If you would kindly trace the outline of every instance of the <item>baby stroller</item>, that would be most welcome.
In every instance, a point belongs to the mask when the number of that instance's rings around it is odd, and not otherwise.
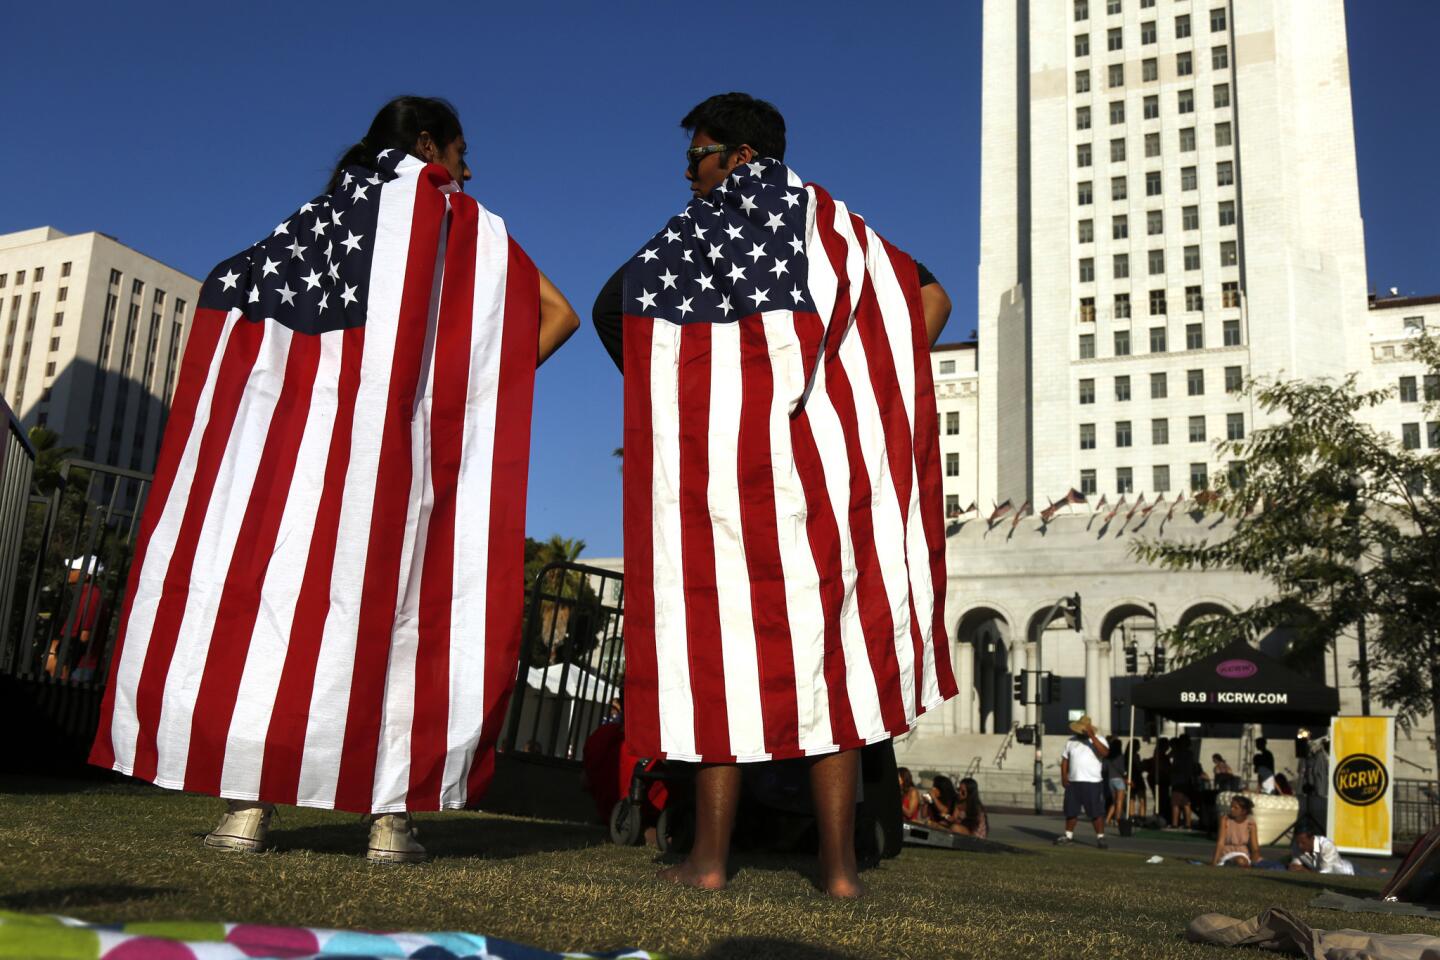
[[[740,848],[778,852],[813,852],[819,847],[805,758],[743,765],[743,784],[733,843]],[[639,844],[648,820],[646,808],[654,803],[653,787],[663,785],[665,799],[654,820],[656,845],[661,853],[687,853],[694,837],[694,764],[672,761],[639,760],[635,765],[628,795],[616,804],[610,819],[612,841],[622,845]],[[861,749],[861,777],[855,825],[857,860],[863,869],[899,854],[903,841],[901,807],[893,744],[887,740]]]

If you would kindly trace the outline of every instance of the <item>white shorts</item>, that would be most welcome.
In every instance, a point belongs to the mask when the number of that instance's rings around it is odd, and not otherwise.
[[[1251,863],[1248,853],[1241,851],[1231,851],[1223,855],[1217,865],[1222,866],[1234,859],[1239,859],[1244,860],[1247,865]]]

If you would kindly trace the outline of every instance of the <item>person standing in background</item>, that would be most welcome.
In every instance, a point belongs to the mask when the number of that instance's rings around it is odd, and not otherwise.
[[[1073,735],[1063,748],[1060,763],[1061,779],[1064,790],[1063,812],[1065,817],[1065,831],[1053,841],[1058,845],[1072,844],[1079,816],[1083,812],[1092,823],[1096,834],[1096,845],[1100,850],[1109,848],[1105,838],[1104,759],[1109,755],[1109,747],[1099,736],[1090,717],[1086,715],[1069,725]]]

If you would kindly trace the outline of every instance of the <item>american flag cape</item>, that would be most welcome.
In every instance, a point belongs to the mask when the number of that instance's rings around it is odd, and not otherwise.
[[[946,580],[937,416],[916,266],[821,188],[801,181],[777,160],[760,160],[739,168],[706,199],[695,199],[629,262],[624,275],[626,682],[626,742],[640,755],[709,762],[751,761],[821,754],[893,737],[956,692],[943,619]]]
[[[258,244],[219,265],[203,285],[135,554],[92,762],[168,787],[243,799],[369,812],[459,808],[477,801],[493,770],[493,750],[516,671],[523,586],[523,524],[539,306],[538,272],[498,219],[461,191],[441,167],[389,151],[375,169],[350,168],[336,192],[305,204]]]

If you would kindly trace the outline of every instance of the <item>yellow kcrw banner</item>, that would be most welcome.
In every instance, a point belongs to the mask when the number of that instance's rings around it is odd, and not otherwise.
[[[1341,852],[1389,856],[1392,852],[1393,798],[1392,772],[1394,745],[1394,717],[1341,716],[1334,719],[1331,726],[1331,777],[1327,824],[1330,839]]]

